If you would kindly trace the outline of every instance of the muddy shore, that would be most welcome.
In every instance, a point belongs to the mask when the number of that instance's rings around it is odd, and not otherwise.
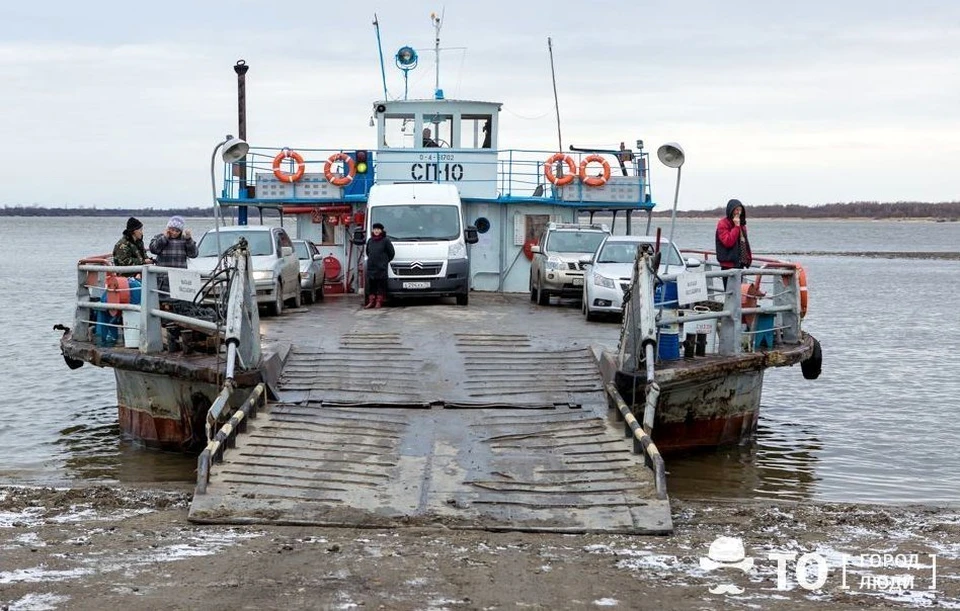
[[[576,609],[597,608],[646,609],[787,608],[791,609],[960,608],[960,507],[897,506],[821,503],[673,501],[674,535],[666,538],[594,534],[567,535],[451,530],[437,527],[373,530],[310,527],[198,526],[186,521],[191,490],[182,484],[171,487],[0,488],[0,609],[356,609]],[[703,557],[730,561],[709,552],[717,536],[741,538],[749,567],[704,565]],[[800,573],[808,585],[815,584],[817,563],[822,561],[827,571],[822,587],[807,589],[798,584],[795,560],[786,559],[782,572],[770,553],[815,553],[818,559]],[[709,592],[721,585],[742,588],[742,594]]]

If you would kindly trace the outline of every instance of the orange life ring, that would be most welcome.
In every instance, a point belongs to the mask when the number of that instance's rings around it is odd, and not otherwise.
[[[579,175],[582,182],[586,185],[591,187],[604,185],[609,179],[611,175],[611,170],[609,162],[599,155],[593,154],[583,159],[580,165]],[[588,164],[592,162],[598,162],[602,164],[603,171],[602,176],[587,176],[586,173]]]
[[[356,168],[354,160],[350,156],[345,153],[340,152],[330,156],[326,162],[324,168],[324,176],[330,183],[336,186],[345,186],[351,183],[356,173]],[[332,164],[340,160],[347,165],[347,174],[344,175],[334,174],[332,170]]]
[[[799,287],[800,315],[801,318],[805,317],[808,310],[808,295],[807,280],[805,270],[800,264],[794,264],[789,263],[785,264],[769,264],[764,266],[765,267],[793,268],[796,272]],[[759,293],[762,276],[758,275],[753,282],[754,287]],[[785,276],[780,278],[784,286],[789,286],[789,278]]]
[[[805,270],[800,264],[795,265],[799,287],[800,296],[800,314],[801,318],[805,317],[808,309],[808,295],[807,282]]]
[[[303,177],[305,170],[305,165],[303,157],[295,151],[285,148],[277,154],[273,160],[272,168],[274,174],[279,181],[292,183],[298,181]],[[287,173],[281,169],[281,164],[286,158],[293,159],[296,164],[296,170],[292,173]]]
[[[544,176],[550,183],[560,187],[571,183],[576,175],[577,171],[575,163],[571,157],[560,152],[558,152],[545,161],[544,170]],[[558,178],[554,172],[554,164],[562,161],[568,168],[568,173]]]
[[[107,303],[112,304],[130,304],[130,295],[129,278],[121,276],[111,276],[106,279],[105,287],[107,291]],[[112,309],[107,311],[113,316],[120,315],[120,310]]]

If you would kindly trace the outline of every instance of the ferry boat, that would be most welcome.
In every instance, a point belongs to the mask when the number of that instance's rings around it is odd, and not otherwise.
[[[499,148],[501,102],[445,99],[439,89],[431,99],[376,100],[371,107],[377,140],[343,147],[253,146],[230,136],[219,145],[225,164],[217,205],[223,216],[245,225],[255,211],[277,210],[298,236],[321,245],[327,274],[324,301],[260,324],[246,246],[240,242],[222,255],[218,291],[177,269],[114,266],[107,255],[79,260],[76,318],[61,340],[62,354],[72,368],[86,363],[115,369],[121,430],[146,445],[199,452],[197,492],[189,519],[198,522],[259,522],[378,526],[439,521],[457,528],[666,533],[672,530],[662,450],[681,451],[749,440],[756,430],[764,369],[801,363],[808,378],[819,374],[819,344],[800,327],[807,300],[800,266],[769,260],[763,268],[723,271],[708,258],[681,276],[658,276],[657,253],[638,253],[621,326],[584,321],[579,308],[532,303],[529,266],[536,238],[548,223],[578,223],[605,214],[627,233],[649,232],[651,218],[650,157],[638,139],[635,150],[511,150]],[[455,299],[399,301],[386,308],[363,309],[363,241],[368,233],[379,189],[388,200],[402,193],[409,207],[393,216],[395,228],[414,205],[455,204],[459,212],[457,235],[448,244],[427,233],[397,236],[419,246],[390,266],[390,291],[407,298],[464,280],[465,292],[451,289]],[[711,352],[690,343],[687,356],[660,348],[680,326],[712,321]],[[157,278],[170,273],[201,292],[180,309],[159,292]],[[680,295],[668,296],[678,282],[705,286],[699,302],[680,307]],[[170,334],[177,329],[187,351],[170,352]],[[768,296],[758,302],[741,294],[742,284]],[[398,51],[396,64],[409,66],[412,48]],[[236,65],[241,92],[248,66]],[[198,306],[205,294],[217,305]],[[129,282],[124,275],[139,274],[141,282]]]

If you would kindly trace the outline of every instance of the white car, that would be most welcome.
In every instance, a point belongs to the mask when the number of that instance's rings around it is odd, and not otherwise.
[[[653,236],[608,236],[600,244],[594,254],[582,260],[586,265],[583,293],[582,311],[587,320],[593,320],[600,314],[622,314],[624,293],[632,284],[633,265],[637,255],[638,248],[642,245],[647,245],[652,249],[657,239]],[[660,274],[679,273],[688,267],[696,267],[702,264],[699,260],[692,258],[685,261],[676,246],[661,238],[660,249],[663,253],[659,270]]]
[[[251,261],[258,304],[265,304],[272,315],[281,315],[286,301],[295,307],[301,306],[301,290],[298,259],[291,240],[283,228],[258,225],[220,227],[219,243],[223,251],[237,243],[241,237],[246,238],[251,254]],[[188,260],[188,268],[201,272],[204,281],[210,277],[219,259],[217,248],[217,230],[207,230],[198,243],[198,257]]]

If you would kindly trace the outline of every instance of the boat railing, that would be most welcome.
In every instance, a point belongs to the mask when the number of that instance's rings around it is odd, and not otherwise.
[[[764,266],[741,269],[723,269],[707,260],[702,263],[703,269],[679,274],[656,274],[651,267],[654,258],[650,255],[642,255],[636,260],[630,298],[626,303],[618,358],[621,369],[635,372],[645,367],[647,384],[655,382],[655,366],[667,367],[673,355],[665,357],[657,348],[668,339],[678,341],[686,325],[703,321],[715,321],[716,345],[714,353],[721,356],[735,356],[774,348],[778,345],[796,345],[802,340],[801,324],[805,303],[801,280],[802,268],[792,263],[770,259],[762,261]],[[698,300],[681,306],[681,295],[687,286],[697,286]],[[676,296],[662,288],[671,284],[677,287]]]
[[[218,291],[212,307],[201,307],[202,298],[218,285],[211,282],[201,288],[193,303],[170,299],[171,293],[161,279],[166,280],[167,274],[186,271],[154,265],[116,266],[110,254],[81,259],[77,264],[78,276],[76,309],[72,334],[74,340],[104,347],[135,351],[147,355],[155,355],[171,347],[170,335],[186,328],[215,339],[214,351],[219,355],[221,346],[226,345],[225,378],[232,381],[238,361],[245,368],[259,367],[261,357],[257,306],[250,289],[253,283],[249,265],[249,250],[236,249],[220,275],[228,291]],[[172,307],[174,303],[186,307]]]
[[[226,166],[220,200],[224,204],[278,205],[293,202],[318,203],[352,201],[363,203],[374,181],[450,182],[456,184],[465,198],[484,200],[551,202],[582,205],[592,203],[628,207],[652,208],[648,154],[644,152],[624,156],[608,152],[591,153],[573,152],[568,153],[574,176],[570,177],[570,166],[562,160],[553,166],[554,182],[547,180],[546,165],[556,151],[527,149],[481,149],[415,148],[351,149],[290,148],[298,157],[277,159],[283,149],[251,147],[244,162],[243,179],[233,171],[233,166]],[[579,177],[581,165],[592,154],[604,162],[593,161],[583,169],[585,177],[594,178],[608,176],[600,186],[590,186]],[[341,186],[331,181],[348,172],[348,165],[353,167],[354,177]],[[358,173],[362,156],[366,171]]]

